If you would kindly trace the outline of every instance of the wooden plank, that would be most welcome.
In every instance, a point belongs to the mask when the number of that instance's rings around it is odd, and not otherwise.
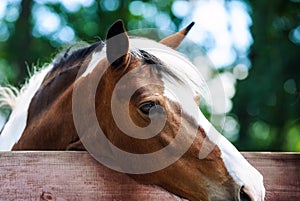
[[[113,171],[103,166],[96,161],[86,152],[6,152],[0,154],[0,200],[54,200],[61,201],[68,200],[72,201],[91,200],[182,200],[160,188],[152,186],[141,185],[136,182],[124,174]]]
[[[248,152],[243,154],[251,164],[259,170],[263,174],[264,178],[264,182],[266,190],[266,201],[300,201],[300,153],[253,153]]]
[[[86,152],[2,152],[0,155],[0,200],[56,200],[60,201],[67,200],[161,200],[183,200],[178,197],[169,193],[158,187],[142,185],[137,183],[126,175],[111,170],[103,166],[96,161]],[[266,201],[277,201],[300,200],[300,154],[292,153],[250,153],[242,153],[264,176],[267,193]]]

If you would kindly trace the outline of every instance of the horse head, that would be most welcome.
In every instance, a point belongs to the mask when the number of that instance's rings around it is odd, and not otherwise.
[[[84,126],[81,116],[77,121],[80,125],[77,131],[85,133],[82,138],[89,137],[84,143],[89,151],[98,159],[110,167],[129,174],[134,178],[145,183],[159,185],[177,194],[193,200],[251,200],[256,201],[264,199],[264,187],[262,181],[262,175],[246,161],[231,143],[218,133],[199,110],[199,97],[202,81],[195,67],[184,57],[175,51],[193,24],[181,31],[157,43],[146,39],[136,38],[129,39],[121,21],[117,21],[108,31],[105,54],[107,58],[94,54],[89,70],[85,69],[81,75],[82,82],[78,82],[78,88],[74,100],[84,98],[78,102],[88,106],[94,104],[84,101],[89,95],[82,92],[88,86],[97,85],[94,89],[95,107],[87,107],[86,111],[96,111],[95,122],[100,124],[100,128],[93,128],[93,119]],[[90,128],[99,136],[103,133],[103,138],[91,138],[89,132],[84,132]],[[97,147],[106,147],[104,151],[99,151]],[[76,113],[81,113],[82,107]],[[88,112],[86,118],[91,116]],[[96,142],[101,142],[98,146]]]

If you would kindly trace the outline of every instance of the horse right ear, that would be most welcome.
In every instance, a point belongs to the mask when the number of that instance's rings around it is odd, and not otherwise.
[[[180,31],[168,37],[161,40],[160,43],[161,43],[173,49],[177,49],[183,40],[189,32],[194,25],[196,23],[192,22],[186,27]]]
[[[129,58],[129,53],[128,55],[129,49],[129,39],[127,34],[122,20],[117,20],[110,28],[108,31],[106,39],[106,53],[108,61],[113,69],[114,68],[115,68],[122,65],[127,63]]]

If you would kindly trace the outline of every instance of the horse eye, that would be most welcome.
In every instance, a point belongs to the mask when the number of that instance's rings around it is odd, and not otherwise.
[[[149,115],[150,111],[153,107],[156,107],[156,103],[152,101],[147,101],[149,102],[142,103],[139,107],[139,109],[143,114],[148,115]]]

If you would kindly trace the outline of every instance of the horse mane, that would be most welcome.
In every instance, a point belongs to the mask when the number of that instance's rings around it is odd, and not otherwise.
[[[102,50],[104,43],[103,41],[98,41],[98,42],[91,44],[84,45],[84,47],[78,43],[79,47],[80,48],[71,49],[75,46],[77,46],[78,45],[74,45],[68,48],[64,51],[56,56],[53,63],[54,63],[54,66],[51,71],[53,72],[54,71],[58,69],[62,70],[61,69],[66,66],[67,67],[71,64],[75,62],[79,59],[84,58],[87,56],[96,49],[98,48],[98,49]]]
[[[0,108],[6,108],[11,110],[14,109],[17,103],[17,99],[20,95],[20,90],[13,86],[9,85],[7,86],[1,86],[0,89]]]
[[[38,67],[33,67],[33,72],[29,72],[28,70],[29,77],[25,82],[19,90],[17,87],[16,87],[9,84],[4,86],[0,86],[0,108],[4,108],[12,111],[17,106],[20,99],[22,99],[22,97],[24,93],[28,87],[29,82],[32,77],[39,71],[37,68]],[[42,66],[41,70],[43,68]]]

